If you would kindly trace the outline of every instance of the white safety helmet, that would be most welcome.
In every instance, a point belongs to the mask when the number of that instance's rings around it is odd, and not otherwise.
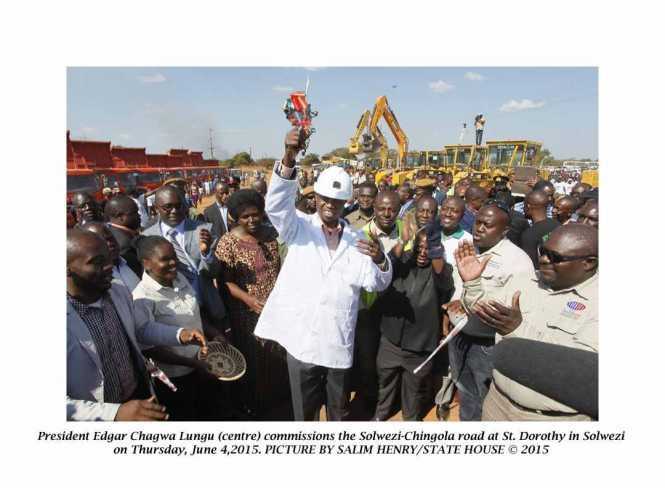
[[[347,201],[351,198],[353,191],[352,179],[343,168],[334,166],[322,171],[314,185],[314,191],[318,194],[330,198]]]

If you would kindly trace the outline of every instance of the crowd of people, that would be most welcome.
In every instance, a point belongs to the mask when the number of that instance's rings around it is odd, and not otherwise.
[[[196,191],[182,179],[172,179],[151,194],[117,193],[100,203],[82,191],[74,195],[75,222],[67,234],[67,419],[80,420],[318,420],[323,409],[327,420],[388,420],[401,410],[403,420],[422,420],[433,407],[435,395],[449,375],[458,394],[460,420],[581,420],[597,418],[597,411],[569,391],[597,390],[597,385],[572,385],[573,379],[553,388],[548,382],[556,372],[530,364],[527,380],[503,365],[520,360],[520,355],[501,359],[501,342],[527,348],[551,346],[573,365],[579,351],[598,356],[598,190],[578,182],[568,189],[546,180],[530,181],[531,191],[518,203],[507,178],[498,178],[490,189],[464,178],[454,183],[450,173],[424,174],[398,185],[375,181],[370,173],[331,167],[315,175],[296,168],[296,156],[302,147],[302,133],[295,129],[286,135],[284,155],[268,179],[258,178],[245,189],[236,180],[211,182],[212,205],[202,208]],[[206,359],[209,342],[232,343],[246,359],[246,372],[238,381],[220,382],[212,373]],[[434,361],[426,361],[443,338],[455,335]],[[467,321],[461,330],[453,330],[459,316]]]

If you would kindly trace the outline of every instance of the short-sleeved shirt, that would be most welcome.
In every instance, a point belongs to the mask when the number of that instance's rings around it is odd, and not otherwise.
[[[598,273],[585,281],[571,288],[560,290],[553,290],[537,280],[524,280],[516,284],[523,289],[520,298],[520,307],[524,321],[517,329],[503,338],[522,338],[584,350],[598,353],[598,302]],[[514,402],[528,409],[536,410],[575,413],[573,409],[540,394],[494,371],[493,378],[498,388]]]

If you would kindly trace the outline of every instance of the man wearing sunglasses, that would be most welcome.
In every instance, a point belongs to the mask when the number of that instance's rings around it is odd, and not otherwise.
[[[539,280],[530,280],[520,276],[511,283],[510,289],[514,290],[510,306],[494,298],[484,276],[489,259],[479,260],[473,247],[462,245],[456,254],[457,266],[465,286],[462,299],[465,308],[472,311],[503,338],[519,337],[574,348],[598,352],[598,234],[595,228],[575,222],[556,228],[540,249]],[[494,370],[493,383],[483,405],[482,420],[530,420],[562,421],[589,420],[588,416],[526,387]]]

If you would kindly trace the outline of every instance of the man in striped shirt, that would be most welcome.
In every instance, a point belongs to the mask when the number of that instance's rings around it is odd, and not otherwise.
[[[205,354],[207,350],[204,337],[199,331],[173,327],[152,321],[138,309],[134,308],[132,299],[126,287],[112,283],[113,275],[113,263],[107,246],[103,238],[89,231],[74,229],[67,233],[67,420],[165,420],[169,414],[157,402],[138,343],[157,345],[200,344]]]

